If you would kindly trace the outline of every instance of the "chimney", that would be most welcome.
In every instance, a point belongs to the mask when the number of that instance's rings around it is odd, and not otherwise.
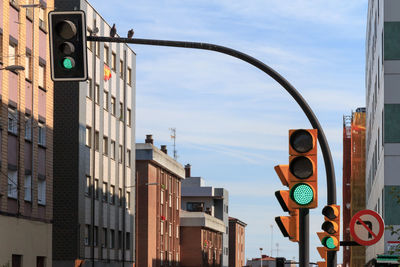
[[[149,144],[153,144],[153,142],[152,135],[150,134],[148,135],[146,135],[145,143]]]
[[[190,164],[186,164],[185,167],[185,178],[191,177],[191,166]]]
[[[165,153],[165,154],[169,154],[167,152],[167,146],[165,145],[161,145],[161,151]]]

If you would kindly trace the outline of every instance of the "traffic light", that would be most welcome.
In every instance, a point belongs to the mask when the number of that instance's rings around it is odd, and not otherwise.
[[[323,246],[329,251],[338,251],[340,247],[340,206],[332,204],[333,205],[328,205],[323,208],[322,213],[325,217],[325,220],[321,227],[324,232],[317,233],[320,239]]]
[[[274,266],[279,267],[285,267],[286,258],[282,257],[276,257],[275,261],[276,265]]]
[[[289,216],[279,216],[275,218],[275,220],[284,237],[288,237],[291,241],[295,242],[299,242],[299,214],[298,209],[292,209],[290,205],[291,201],[289,195],[289,190],[281,190],[275,192],[275,195],[282,208],[284,212],[289,212]],[[278,165],[274,167],[274,168],[280,179],[283,185],[289,186],[288,180],[288,176],[289,166],[287,165]]]
[[[86,26],[85,13],[82,11],[53,11],[49,13],[50,54],[51,70],[51,77],[53,81],[83,81],[87,80],[87,63]]]
[[[290,189],[289,194],[291,200],[290,204],[291,208],[299,209],[300,208],[316,208],[318,204],[317,187],[317,142],[318,134],[316,129],[298,129],[289,131],[289,173],[288,177],[289,189]]]

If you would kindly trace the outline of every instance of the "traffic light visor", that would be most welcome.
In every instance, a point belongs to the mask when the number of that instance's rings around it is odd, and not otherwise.
[[[322,214],[329,219],[332,220],[337,218],[339,214],[339,209],[337,207],[330,205],[326,206],[325,206],[322,211]]]
[[[314,197],[314,192],[313,188],[309,185],[305,183],[299,183],[295,185],[294,185],[292,189],[290,191],[290,196],[293,201],[299,205],[307,205],[309,204],[313,201]]]

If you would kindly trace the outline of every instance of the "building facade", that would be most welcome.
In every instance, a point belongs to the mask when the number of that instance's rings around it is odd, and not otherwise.
[[[351,237],[349,227],[351,218],[358,212],[365,209],[365,135],[365,108],[359,108],[349,116],[344,116],[343,139],[343,211],[342,213],[343,225],[342,229],[344,241],[354,241]],[[363,266],[365,263],[365,246],[343,246],[343,267],[358,266]]]
[[[238,219],[229,216],[229,267],[243,267],[245,264],[245,227],[248,225]]]
[[[398,211],[400,206],[396,198],[400,192],[400,181],[398,177],[400,162],[400,133],[399,129],[400,119],[400,97],[398,87],[400,79],[400,52],[398,48],[400,44],[400,2],[395,0],[373,1],[369,0],[366,42],[366,161],[366,208],[377,211],[383,217],[386,226],[391,225],[396,228],[400,227],[400,215]],[[391,243],[399,240],[397,235],[391,235],[391,230],[385,230],[384,237],[376,244],[366,248],[366,261],[370,263],[380,254],[387,254],[394,250],[398,245]]]
[[[51,266],[52,253],[53,185],[53,84],[50,78],[50,72],[47,24],[47,6],[53,7],[53,0],[42,0],[33,5],[27,6],[31,1],[5,0],[0,5],[0,99],[1,103],[0,116],[0,156],[1,172],[0,181],[0,266]],[[8,67],[18,65],[20,69],[7,70]]]
[[[186,179],[182,182],[182,201],[181,208],[184,210],[194,212],[204,212],[223,221],[225,226],[225,230],[222,235],[222,245],[223,249],[222,256],[222,267],[228,267],[229,255],[229,219],[228,210],[229,198],[228,191],[223,188],[214,188],[210,186],[205,186],[204,181],[201,177],[191,177],[191,167],[188,163],[185,167],[185,175]]]
[[[225,231],[225,225],[223,221],[210,215],[205,212],[187,211],[182,210],[180,218],[181,224],[181,235],[180,239],[181,245],[181,267],[222,267],[223,251],[223,234]]]
[[[88,64],[88,80],[84,82],[55,82],[54,109],[55,118],[54,135],[54,174],[57,178],[54,182],[53,266],[70,266],[77,260],[84,260],[84,266],[106,266],[115,266],[132,265],[135,261],[134,223],[135,219],[134,209],[135,205],[135,152],[135,115],[135,54],[126,44],[87,42]],[[111,27],[89,3],[83,0],[55,0],[55,7],[58,11],[67,10],[81,10],[85,11],[88,35],[93,32],[108,37]],[[111,76],[105,74],[106,70]]]
[[[180,261],[180,212],[181,190],[181,181],[184,177],[185,172],[183,166],[167,154],[166,146],[161,146],[161,150],[157,148],[153,145],[154,142],[151,135],[147,135],[144,144],[140,143],[136,144],[136,218],[136,265],[143,267],[181,266]]]

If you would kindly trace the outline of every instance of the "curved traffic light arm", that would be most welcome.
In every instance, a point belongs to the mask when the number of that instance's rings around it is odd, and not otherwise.
[[[286,79],[273,69],[259,60],[244,53],[230,48],[218,45],[207,43],[180,41],[175,41],[165,40],[130,38],[109,37],[87,36],[87,41],[109,42],[126,43],[147,45],[176,47],[209,50],[223,53],[242,60],[256,67],[271,77],[281,85],[292,96],[302,109],[312,126],[314,128],[318,130],[318,138],[323,156],[325,165],[327,180],[327,205],[336,204],[336,186],[334,166],[329,146],[323,130],[317,118],[312,110],[305,100],[301,95]]]

